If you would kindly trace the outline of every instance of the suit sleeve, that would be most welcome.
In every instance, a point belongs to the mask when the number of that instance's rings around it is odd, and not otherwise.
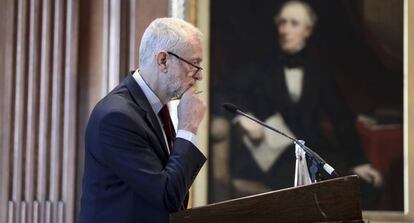
[[[150,143],[149,138],[142,124],[143,120],[134,120],[126,114],[118,111],[109,113],[103,117],[99,124],[99,134],[100,142],[104,158],[111,169],[134,190],[136,194],[153,206],[167,210],[170,212],[177,211],[182,203],[195,177],[202,166],[206,159],[192,143],[183,139],[176,139],[174,144],[173,151],[166,166],[164,166],[156,154]]]
[[[333,124],[335,133],[339,146],[339,148],[343,150],[347,164],[348,168],[351,168],[361,164],[368,163],[366,156],[362,147],[361,141],[356,129],[355,125],[356,121],[345,101],[339,91],[335,81],[332,77],[326,75],[324,78],[325,83],[321,86],[324,88],[323,95],[324,100],[323,101],[325,110],[330,118]]]

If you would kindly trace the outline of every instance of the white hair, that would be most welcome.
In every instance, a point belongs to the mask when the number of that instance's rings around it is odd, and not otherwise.
[[[312,7],[308,3],[301,0],[291,0],[284,3],[283,4],[277,14],[275,15],[274,20],[276,24],[278,24],[280,19],[280,15],[283,9],[288,6],[293,5],[300,5],[304,8],[308,15],[309,20],[309,24],[308,24],[310,28],[314,28],[316,25],[318,19],[317,15]]]
[[[158,18],[152,22],[146,29],[142,37],[139,52],[139,63],[141,68],[148,66],[155,62],[155,56],[158,52],[162,50],[171,51],[178,54],[182,52],[185,49],[189,47],[189,38],[194,37],[201,41],[202,33],[195,27],[191,24],[181,19],[175,18]]]

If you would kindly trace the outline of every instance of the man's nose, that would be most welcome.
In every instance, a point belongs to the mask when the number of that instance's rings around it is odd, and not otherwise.
[[[200,70],[192,77],[196,80],[199,81],[203,80],[202,79],[202,75],[203,77],[202,72],[204,71]]]

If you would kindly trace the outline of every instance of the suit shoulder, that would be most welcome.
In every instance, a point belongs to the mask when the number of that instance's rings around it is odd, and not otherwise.
[[[120,88],[115,91],[113,91],[106,96],[97,103],[92,112],[90,116],[90,121],[96,122],[100,122],[103,118],[111,116],[116,116],[123,115],[126,119],[135,120],[139,120],[141,115],[143,115],[143,111],[137,105],[133,100],[127,89],[125,87],[124,89]]]
[[[95,111],[97,110],[103,112],[119,111],[120,112],[128,112],[129,108],[134,106],[135,105],[128,90],[125,88],[121,88],[111,92],[110,93],[100,100],[96,105],[94,109]]]

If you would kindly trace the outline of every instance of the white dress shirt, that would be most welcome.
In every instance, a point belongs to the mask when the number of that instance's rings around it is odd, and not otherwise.
[[[286,82],[286,84],[290,97],[295,103],[299,101],[301,97],[303,89],[303,82],[304,72],[302,68],[289,68],[285,67],[284,69],[284,73]]]

